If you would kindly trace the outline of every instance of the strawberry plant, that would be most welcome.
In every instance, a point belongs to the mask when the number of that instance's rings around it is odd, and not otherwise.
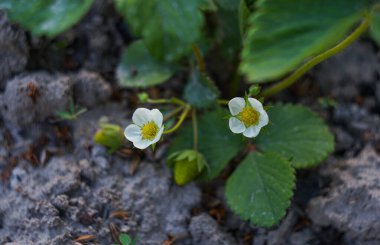
[[[380,42],[380,5],[378,0],[239,0],[195,0],[191,1],[175,0],[115,0],[115,6],[136,39],[123,50],[116,74],[119,85],[124,88],[144,88],[164,83],[177,74],[186,74],[182,98],[151,99],[146,93],[139,96],[141,102],[154,109],[138,108],[132,116],[133,123],[127,126],[124,132],[125,136],[136,148],[143,149],[158,144],[164,136],[174,133],[168,151],[168,164],[173,170],[175,183],[183,186],[193,180],[209,181],[217,177],[232,159],[242,159],[226,181],[225,196],[230,208],[243,219],[260,226],[270,227],[278,223],[284,216],[290,204],[295,186],[295,170],[319,165],[334,149],[334,139],[327,126],[317,114],[305,106],[286,103],[272,103],[268,98],[291,86],[313,67],[343,50],[368,31],[375,41]],[[28,2],[28,9],[19,0],[2,0],[0,7],[6,9],[10,18],[36,35],[56,36],[79,21],[91,6],[92,0],[76,1],[47,1],[33,0]],[[121,145],[120,128],[107,125],[94,138],[114,151]],[[218,73],[210,72],[213,59],[222,60],[225,65]],[[161,105],[170,105],[173,109],[165,114],[160,110]],[[173,126],[169,126],[168,120],[177,119]],[[116,143],[106,135],[117,138]],[[214,58],[215,50],[219,54]],[[61,11],[56,11],[58,4]],[[242,90],[248,91],[243,96]]]

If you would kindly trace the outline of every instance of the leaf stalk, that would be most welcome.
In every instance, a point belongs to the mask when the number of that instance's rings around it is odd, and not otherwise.
[[[292,85],[302,76],[308,71],[315,66],[325,60],[340,52],[346,48],[361,36],[361,34],[365,32],[369,28],[371,16],[368,13],[363,20],[357,28],[348,36],[342,41],[335,46],[320,54],[316,56],[304,64],[295,71],[289,76],[283,80],[276,84],[268,88],[262,92],[262,96],[266,98],[271,96],[279,92]]]
[[[179,128],[187,116],[191,108],[191,106],[187,104],[184,109],[181,115],[179,120],[178,121],[172,128],[167,130],[162,133],[164,134],[168,134],[173,132]]]

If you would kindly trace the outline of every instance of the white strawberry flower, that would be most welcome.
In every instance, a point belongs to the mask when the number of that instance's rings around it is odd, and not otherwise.
[[[236,97],[231,99],[228,104],[230,112],[232,115],[229,120],[229,126],[232,132],[237,134],[242,132],[244,136],[250,138],[256,137],[259,133],[262,127],[268,124],[269,119],[267,114],[263,107],[261,102],[253,98],[249,98],[245,99],[240,97]]]
[[[132,142],[135,147],[140,149],[144,149],[153,144],[157,143],[160,139],[164,129],[163,122],[163,115],[158,109],[154,109],[150,110],[145,108],[138,108],[133,114],[132,119],[133,123],[125,128],[124,134],[127,139]]]

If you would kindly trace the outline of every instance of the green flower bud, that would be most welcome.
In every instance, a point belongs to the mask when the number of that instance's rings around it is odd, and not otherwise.
[[[95,133],[94,138],[93,138],[95,142],[108,148],[109,148],[109,152],[110,154],[117,150],[123,145],[124,141],[124,135],[123,130],[120,126],[113,124],[106,123],[102,123],[99,130]]]
[[[179,185],[186,185],[186,184],[200,176],[205,167],[207,167],[207,163],[205,159],[202,154],[197,151],[193,150],[182,150],[184,151],[179,151],[172,154],[168,157],[168,165],[173,168],[175,182]]]
[[[249,88],[248,93],[248,97],[254,97],[260,93],[261,89],[261,87],[259,85],[255,84],[253,86],[252,84]]]
[[[148,102],[149,96],[146,92],[142,92],[138,94],[138,98],[141,103],[145,103]]]

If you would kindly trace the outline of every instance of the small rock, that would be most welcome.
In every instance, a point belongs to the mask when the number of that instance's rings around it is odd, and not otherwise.
[[[17,189],[22,183],[22,181],[27,174],[27,173],[24,168],[19,167],[17,167],[13,169],[12,174],[10,178],[10,184],[12,189]]]
[[[59,212],[50,202],[44,201],[39,201],[35,207],[35,208],[34,212],[39,215],[40,215],[41,223],[42,223],[48,227],[51,228],[57,227],[62,225],[63,223],[59,216]]]
[[[69,199],[67,195],[59,195],[55,197],[54,197],[51,202],[57,209],[61,210],[65,210],[69,205]]]
[[[69,77],[65,76],[52,75],[44,72],[34,72],[36,73],[25,74],[14,77],[11,81],[8,82],[4,93],[0,102],[0,109],[5,120],[9,121],[19,126],[24,126],[29,125],[34,122],[40,122],[62,110],[66,110],[70,102],[72,90]]]
[[[55,116],[58,112],[67,110],[70,102],[74,94],[74,102],[78,105],[89,108],[107,101],[111,94],[111,86],[101,77],[95,73],[83,71],[70,76],[40,72],[28,73],[16,76],[12,80],[8,81],[5,91],[1,96],[0,105],[0,110],[7,121],[14,123],[21,127],[28,125],[34,122],[40,122],[51,116]]]
[[[230,235],[222,231],[221,229],[215,220],[207,214],[204,213],[199,215],[192,218],[190,222],[189,230],[193,239],[193,244],[202,245],[222,245],[237,244]]]
[[[72,77],[74,85],[74,95],[76,103],[82,106],[90,108],[96,105],[103,103],[108,100],[111,95],[112,91],[111,86],[99,75],[97,73],[85,71],[81,71],[80,73]]]
[[[308,208],[308,212],[314,223],[324,226],[331,225],[340,231],[344,232],[353,239],[364,240],[376,239],[380,241],[380,223],[377,221],[380,216],[380,157],[372,147],[366,147],[357,158],[350,159],[329,165],[325,172],[333,181],[328,190],[327,196],[316,197],[310,201]]]
[[[53,194],[57,195],[64,194],[68,194],[76,190],[80,187],[79,175],[72,175],[72,173],[62,176],[58,176],[48,181],[44,187],[44,192],[47,194]]]

